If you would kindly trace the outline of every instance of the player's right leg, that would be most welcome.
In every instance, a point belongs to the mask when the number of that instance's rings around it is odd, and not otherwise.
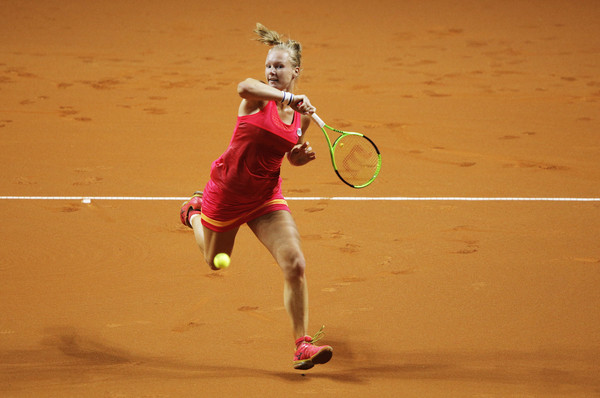
[[[200,191],[196,191],[190,199],[182,204],[180,211],[180,219],[183,225],[187,226],[192,228],[191,222],[191,218],[196,215],[201,215],[202,199],[203,193]]]
[[[217,254],[224,253],[231,257],[236,237],[239,227],[235,227],[229,230],[222,232],[217,232],[210,229],[203,225],[200,217],[193,217],[192,223],[197,243],[200,248],[203,252],[206,263],[214,270],[220,270],[213,265],[214,258]]]
[[[220,253],[225,253],[230,256],[232,252],[235,240],[239,226],[230,230],[222,232],[216,232],[204,226],[201,219],[202,197],[202,192],[196,191],[189,201],[183,202],[180,212],[180,219],[183,224],[193,229],[196,242],[203,254],[206,262],[214,270],[219,270],[214,265],[213,261],[215,256]]]

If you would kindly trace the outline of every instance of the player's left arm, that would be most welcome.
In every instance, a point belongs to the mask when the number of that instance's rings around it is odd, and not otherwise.
[[[290,164],[297,166],[305,165],[316,158],[316,154],[312,149],[309,142],[305,140],[306,132],[310,125],[311,117],[307,115],[302,115],[301,125],[301,129],[302,133],[298,140],[298,144],[293,147],[291,151],[287,153],[287,157]]]

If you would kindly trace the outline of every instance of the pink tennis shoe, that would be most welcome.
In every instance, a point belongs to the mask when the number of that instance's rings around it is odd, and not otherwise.
[[[197,214],[201,214],[202,200],[202,191],[196,191],[191,198],[191,199],[183,203],[180,212],[180,219],[183,224],[191,228],[192,228],[189,220],[192,215]]]
[[[296,345],[297,349],[294,356],[294,368],[298,370],[306,370],[311,368],[316,364],[323,364],[328,362],[332,357],[333,353],[333,349],[330,345],[320,346],[313,345],[324,336],[323,327],[321,329],[316,333],[314,337],[309,336],[305,336],[296,340]]]

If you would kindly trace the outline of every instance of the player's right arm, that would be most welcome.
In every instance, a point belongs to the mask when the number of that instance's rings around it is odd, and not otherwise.
[[[238,116],[244,116],[253,114],[264,108],[269,101],[281,102],[284,96],[282,91],[276,88],[270,86],[261,81],[252,78],[248,78],[238,84],[238,93],[242,99],[238,113]],[[293,109],[304,115],[309,115],[315,112],[315,107],[311,105],[309,99],[304,95],[298,95],[294,94],[293,101],[290,105]]]
[[[258,80],[252,78],[248,78],[238,84],[237,92],[242,99],[238,113],[238,116],[244,116],[256,113],[265,106],[266,106],[267,102],[272,100],[278,102],[282,100],[283,92]]]

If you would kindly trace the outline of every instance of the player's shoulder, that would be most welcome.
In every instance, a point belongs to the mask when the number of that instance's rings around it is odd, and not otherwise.
[[[301,126],[303,131],[306,131],[310,125],[311,121],[311,116],[309,115],[304,115],[304,113],[301,117]]]
[[[268,101],[242,99],[239,108],[238,112],[238,116],[246,116],[255,114],[261,111],[267,105]]]

